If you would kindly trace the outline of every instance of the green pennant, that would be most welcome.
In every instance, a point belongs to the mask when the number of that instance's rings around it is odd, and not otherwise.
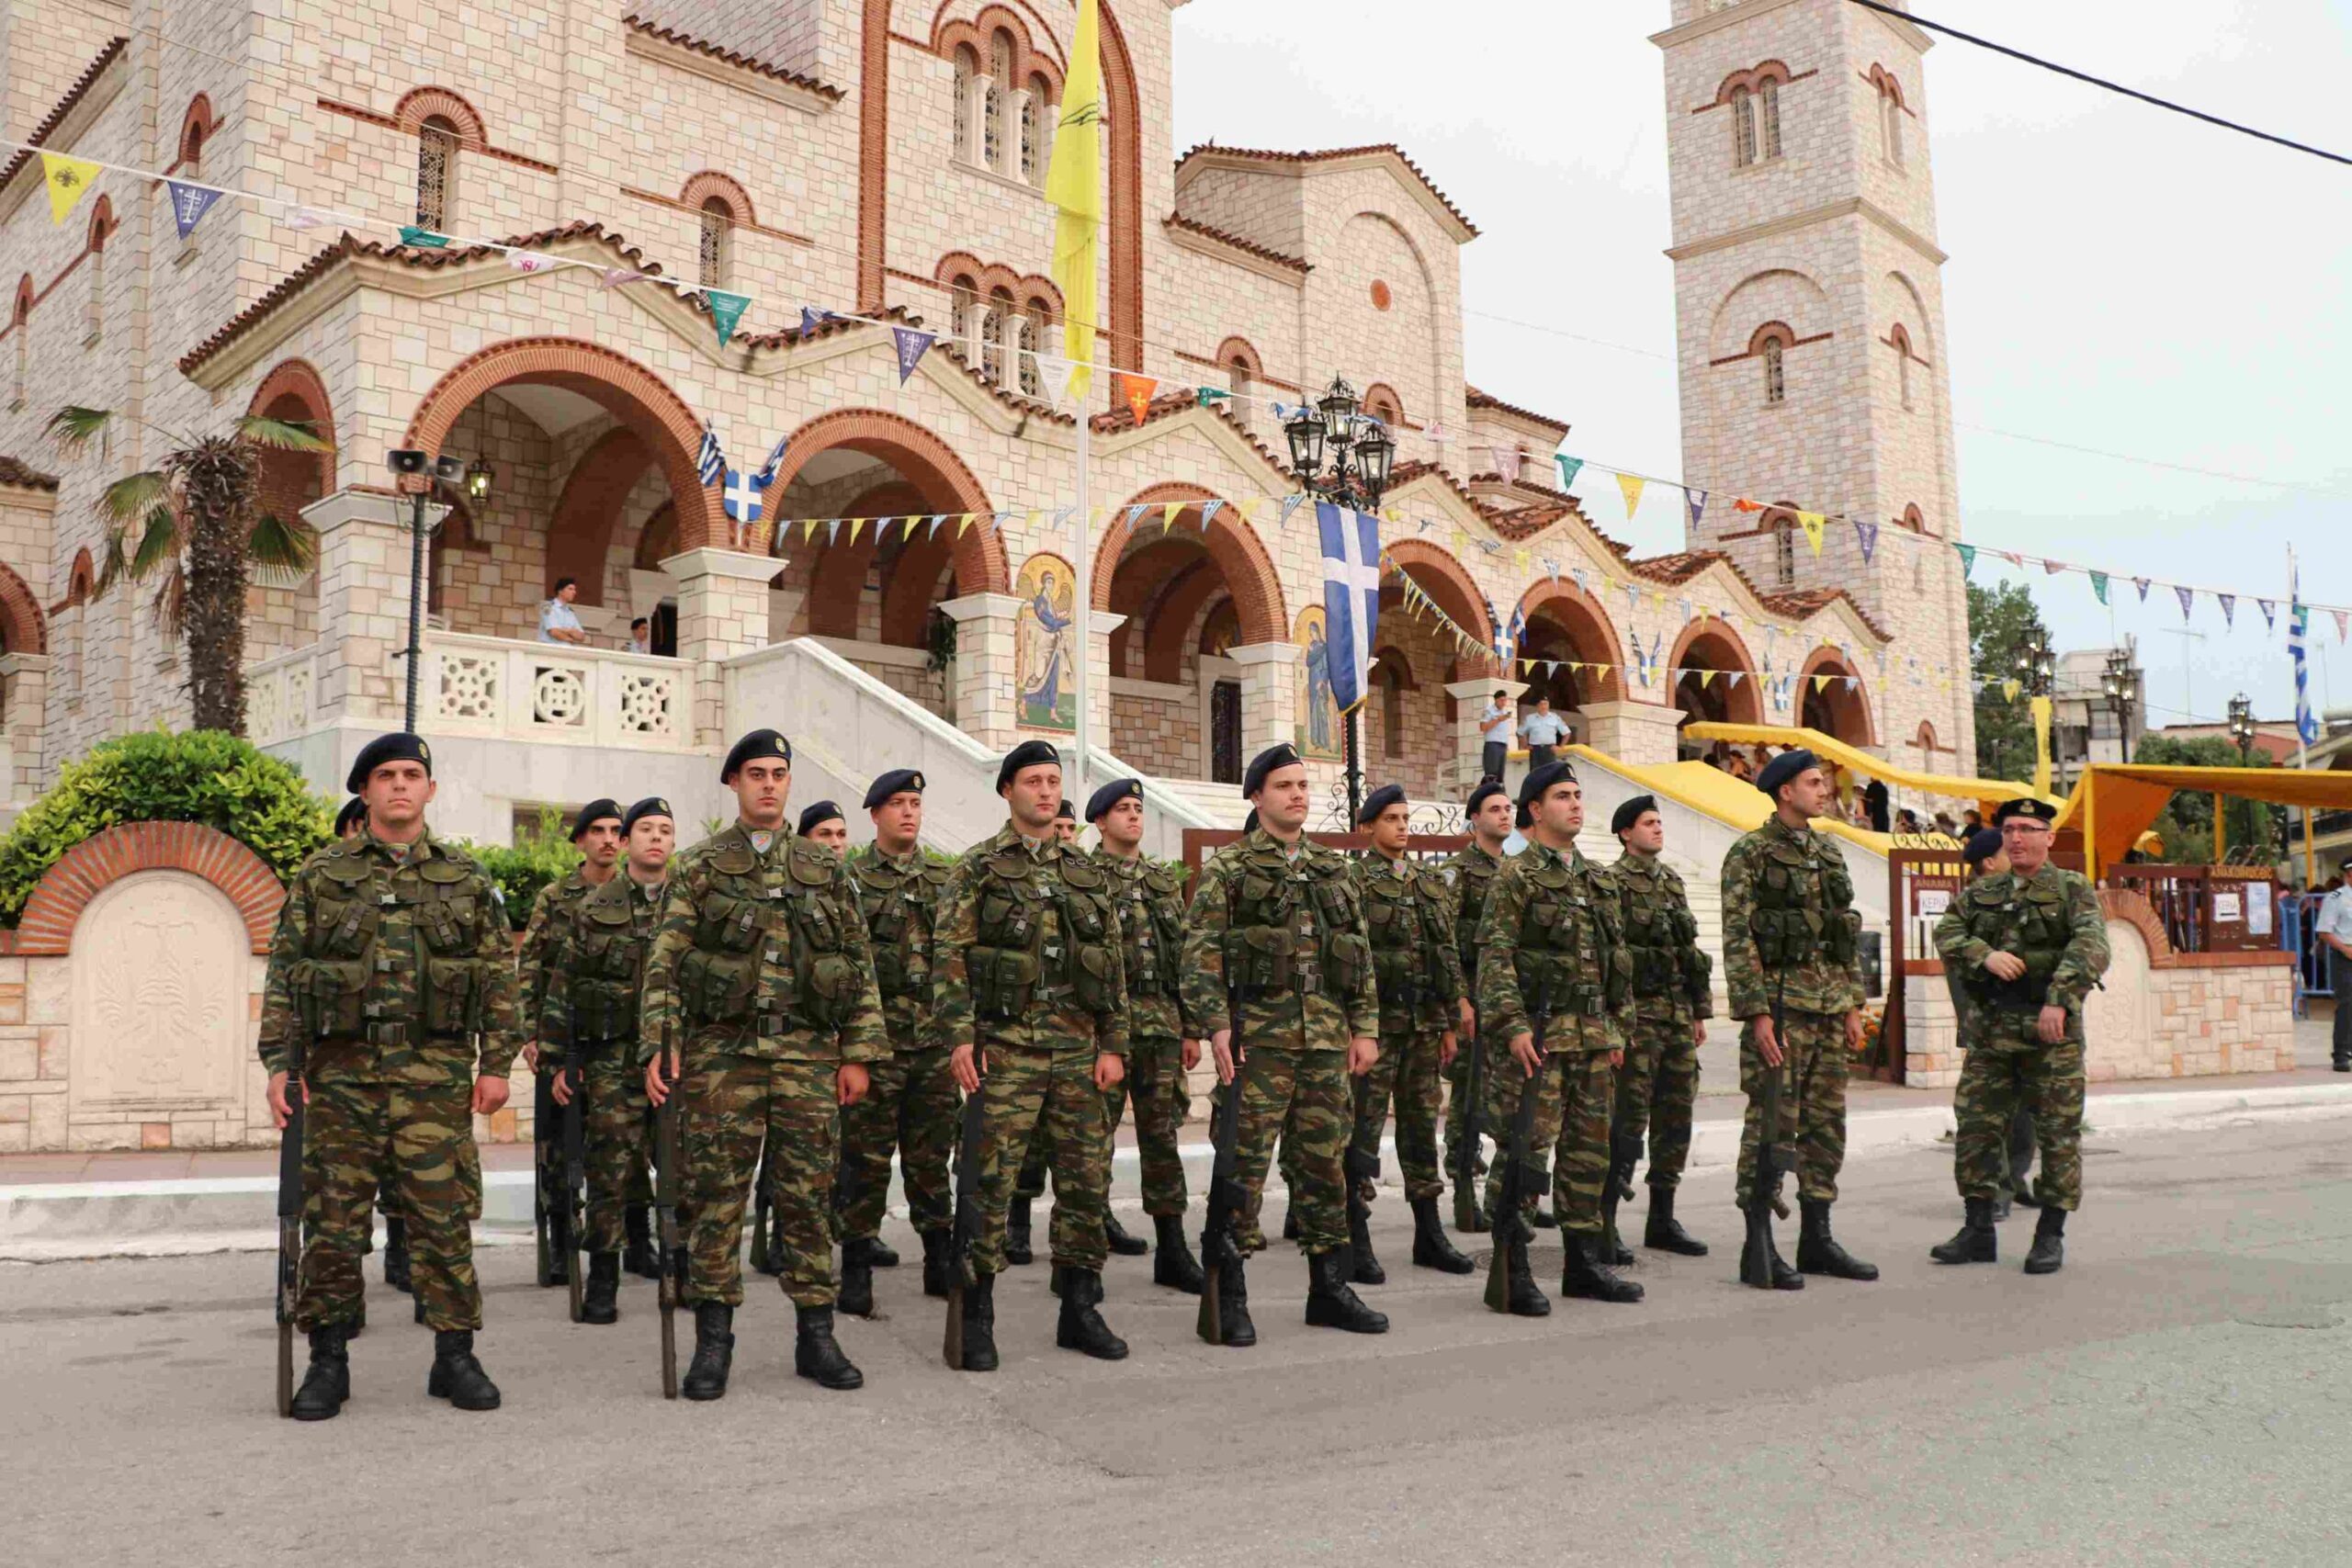
[[[751,298],[746,295],[706,288],[702,292],[711,310],[719,344],[723,346],[732,334],[737,324],[751,302]]]
[[[1197,406],[1206,408],[1218,401],[1230,400],[1232,393],[1225,390],[1204,386],[1196,389],[1196,399]]]
[[[1963,543],[1954,545],[1960,556],[1962,563],[1964,579],[1972,572],[1977,551],[1974,546]]]
[[[1572,487],[1584,463],[1583,459],[1569,457],[1564,454],[1555,454],[1555,459],[1561,477],[1561,488],[1564,492]]]
[[[2103,605],[2109,604],[2109,574],[2103,571],[2092,570],[2088,574],[2097,597]]]
[[[403,246],[424,249],[445,249],[449,243],[449,237],[414,225],[401,225],[399,231],[401,243]]]

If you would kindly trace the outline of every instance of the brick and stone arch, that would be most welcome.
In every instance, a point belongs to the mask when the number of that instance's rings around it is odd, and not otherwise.
[[[1530,587],[1516,607],[1527,628],[1515,657],[1565,661],[1557,671],[1517,669],[1519,676],[1531,683],[1527,699],[1548,695],[1555,711],[1577,710],[1587,703],[1625,701],[1624,647],[1604,605],[1571,580],[1544,580]],[[1608,668],[1570,670],[1566,662]]]
[[[95,569],[91,553],[86,546],[78,549],[68,574],[68,591],[60,607],[76,607],[87,603],[95,592]]]
[[[577,581],[580,603],[601,607],[605,601],[607,554],[621,524],[624,506],[632,489],[656,461],[653,450],[637,431],[623,424],[608,430],[581,455],[565,480],[548,525],[543,592],[552,593],[554,582],[566,576]]]
[[[1394,541],[1384,552],[1389,563],[1384,578],[1398,573],[1408,576],[1456,626],[1477,638],[1482,648],[1492,648],[1496,632],[1485,596],[1461,562],[1442,547],[1419,538]],[[1481,655],[1468,663],[1459,679],[1477,679],[1493,672],[1492,656]]]
[[[1393,388],[1385,382],[1374,382],[1365,389],[1361,400],[1363,411],[1366,415],[1381,420],[1394,433],[1401,429],[1405,421],[1404,406],[1401,399]]]
[[[1850,660],[1834,648],[1816,649],[1801,669],[1797,699],[1801,724],[1857,748],[1867,749],[1877,744],[1866,687]],[[1831,677],[1815,690],[1815,675]],[[1855,682],[1849,690],[1848,680]]]
[[[1290,634],[1279,579],[1262,540],[1229,501],[1213,515],[1204,542],[1206,553],[1234,600],[1244,646],[1288,641]],[[1216,499],[1195,484],[1162,483],[1148,488],[1125,500],[1104,528],[1092,565],[1091,599],[1094,610],[1110,610],[1114,582],[1124,570],[1130,570],[1128,545],[1136,538],[1138,557],[1165,517],[1165,504]],[[1199,507],[1185,506],[1164,534],[1201,537]],[[1128,510],[1139,504],[1148,508],[1135,525],[1128,523]]]
[[[1762,693],[1756,676],[1756,664],[1738,635],[1718,619],[1689,624],[1677,639],[1665,665],[1665,678],[1673,680],[1673,704],[1692,720],[1755,724],[1765,722]],[[1741,677],[1735,682],[1727,677],[1735,671]]]
[[[424,85],[408,91],[396,105],[392,118],[400,130],[415,136],[428,121],[438,120],[449,128],[459,146],[473,152],[488,150],[484,118],[468,99],[442,85]]]
[[[47,654],[48,647],[46,619],[34,593],[21,577],[5,562],[0,562],[0,653]]]
[[[934,539],[927,535],[919,548],[910,547],[893,563],[892,580],[906,572],[910,585],[922,579],[921,610],[909,607],[904,585],[894,598],[889,580],[884,584],[884,625],[902,630],[911,617],[918,633],[909,646],[917,646],[941,574],[924,563],[944,559],[953,564],[955,593],[1009,592],[1011,578],[1001,536],[987,524],[993,506],[978,479],[957,454],[934,433],[899,415],[877,410],[848,409],[820,415],[791,433],[769,493],[775,499],[775,551],[785,554],[788,544],[786,523],[792,520],[791,489],[811,462],[824,453],[856,453],[885,465],[876,482],[895,476],[921,503],[917,506],[901,505],[892,514],[913,511],[950,516]],[[828,571],[827,558],[852,546],[843,539],[818,551],[811,574]],[[959,529],[961,513],[981,514],[971,529]],[[813,514],[827,517],[862,514],[828,508]],[[871,559],[871,532],[861,531],[861,539]],[[865,574],[861,569],[854,581],[861,590]]]
[[[302,425],[332,447],[336,438],[332,401],[322,377],[310,362],[299,358],[282,361],[266,375],[248,405],[247,413]],[[334,489],[335,452],[310,453],[265,448],[261,457],[260,492],[263,510],[292,523],[301,510]]]
[[[23,909],[16,935],[15,953],[30,957],[70,953],[75,927],[92,900],[110,885],[143,871],[184,872],[212,885],[229,899],[243,922],[253,954],[267,953],[285,892],[269,866],[242,842],[203,824],[149,821],[111,826],[66,852],[40,878]]]
[[[953,539],[945,524],[934,540],[924,526],[910,536],[904,523],[890,525],[886,538],[880,519],[939,513],[918,485],[895,476],[859,493],[840,508],[841,516],[869,519],[853,541],[846,534],[814,553],[808,600],[808,630],[813,635],[855,639],[864,635],[861,621],[865,587],[878,560],[880,567],[879,641],[904,647],[923,647],[925,626],[933,604],[952,595]]]
[[[219,122],[209,96],[199,92],[194,96],[184,113],[180,133],[176,143],[177,158],[175,168],[183,174],[200,175],[203,148],[211,139]]]

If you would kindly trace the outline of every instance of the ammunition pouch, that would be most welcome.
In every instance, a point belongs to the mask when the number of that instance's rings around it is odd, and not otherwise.
[[[810,1022],[823,1030],[838,1030],[854,1018],[860,991],[860,975],[853,960],[838,953],[810,953],[801,986],[803,1006]]]
[[[1115,1010],[1118,999],[1114,979],[1115,964],[1112,948],[1100,943],[1087,943],[1075,948],[1069,972],[1071,984],[1080,1006],[1089,1011],[1102,1013]]]
[[[312,1039],[358,1035],[366,1024],[364,1007],[370,968],[364,961],[305,960],[298,968],[289,986],[302,1022]]]
[[[1342,997],[1354,994],[1363,984],[1372,962],[1371,947],[1363,937],[1349,933],[1327,937],[1324,958],[1329,984],[1334,993]]]
[[[1001,1021],[1020,1018],[1026,1012],[1039,979],[1039,964],[1036,956],[1023,949],[976,946],[968,949],[967,969],[977,1015],[982,1019]]]
[[[426,960],[424,979],[424,1027],[428,1035],[466,1034],[481,1028],[483,985],[480,960],[430,957]]]
[[[1295,938],[1288,927],[1261,926],[1242,928],[1233,932],[1227,957],[1229,981],[1250,998],[1273,998],[1290,995],[1296,979]]]
[[[697,945],[684,954],[679,963],[676,984],[680,1011],[689,1028],[742,1023],[750,1017],[758,965],[755,954],[708,950]]]

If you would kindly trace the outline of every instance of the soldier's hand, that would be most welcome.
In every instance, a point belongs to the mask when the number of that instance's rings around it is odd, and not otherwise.
[[[1196,1068],[1203,1053],[1203,1042],[1196,1039],[1187,1039],[1181,1043],[1180,1057],[1182,1069],[1189,1073]]]
[[[1783,1055],[1770,1014],[1760,1014],[1749,1021],[1756,1045],[1765,1066],[1777,1068],[1783,1064]]]
[[[1849,1010],[1845,1019],[1845,1037],[1849,1052],[1859,1055],[1866,1046],[1866,1030],[1863,1013],[1859,1010]]]
[[[975,1046],[966,1043],[953,1048],[950,1063],[952,1075],[958,1085],[967,1094],[978,1092],[980,1085],[980,1075],[976,1064],[977,1058]]]
[[[291,1116],[291,1108],[285,1094],[288,1074],[282,1071],[270,1075],[267,1086],[267,1100],[274,1115],[276,1126],[282,1130],[288,1125]],[[302,1101],[306,1108],[311,1100],[306,1080],[301,1086]]]
[[[536,1040],[526,1042],[521,1048],[520,1055],[526,1066],[533,1070],[537,1070],[540,1052],[539,1043]]]
[[[1611,1064],[1613,1068],[1622,1068],[1624,1065],[1625,1052],[1622,1047],[1610,1052]]]
[[[2041,1010],[2038,1021],[2039,1037],[2045,1043],[2058,1043],[2064,1041],[2070,1016],[2063,1006],[2047,1005]]]
[[[1351,1040],[1348,1052],[1348,1066],[1351,1076],[1363,1077],[1367,1075],[1377,1061],[1379,1053],[1376,1040],[1372,1037],[1358,1036]]]
[[[1476,1028],[1476,1012],[1470,998],[1464,998],[1459,999],[1458,1008],[1459,1020],[1458,1032],[1464,1033],[1473,1032]]]
[[[560,1069],[551,1075],[550,1098],[560,1107],[568,1107],[572,1097],[569,1072]]]
[[[837,1070],[837,1090],[838,1103],[843,1107],[853,1106],[864,1099],[869,1089],[869,1077],[866,1067],[861,1064],[842,1063]]]
[[[1441,1069],[1450,1067],[1459,1052],[1458,1034],[1453,1031],[1449,1030],[1441,1038]]]
[[[472,1098],[473,1113],[487,1116],[494,1113],[506,1104],[510,1094],[510,1081],[503,1076],[484,1075],[477,1078]]]
[[[1107,1091],[1122,1083],[1125,1077],[1124,1058],[1116,1054],[1100,1053],[1096,1057],[1093,1074],[1094,1082],[1098,1089]]]
[[[1511,1038],[1510,1044],[1510,1053],[1521,1066],[1525,1077],[1532,1078],[1542,1070],[1542,1055],[1536,1051],[1532,1032],[1521,1032]]]
[[[1232,1032],[1229,1028],[1214,1032],[1209,1042],[1216,1068],[1221,1083],[1230,1084],[1235,1080],[1236,1062],[1231,1047]]]
[[[666,1055],[659,1053],[648,1061],[645,1067],[645,1084],[650,1102],[656,1108],[661,1107],[668,1097],[670,1087],[664,1077],[663,1070]]]
[[[1706,1022],[1702,1020],[1693,1020],[1692,1035],[1694,1044],[1703,1045],[1707,1036]]]
[[[1988,953],[1982,967],[2002,981],[2014,981],[2026,973],[2025,962],[2016,955],[2001,952]]]

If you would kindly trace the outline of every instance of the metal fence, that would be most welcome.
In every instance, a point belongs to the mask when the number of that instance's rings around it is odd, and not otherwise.
[[[2308,1016],[2308,998],[2314,996],[2334,998],[2328,959],[2329,950],[2318,941],[2313,929],[2320,906],[2326,895],[2309,893],[2286,893],[2279,898],[2279,937],[2282,949],[2296,955],[2294,1009],[2295,1017]]]

